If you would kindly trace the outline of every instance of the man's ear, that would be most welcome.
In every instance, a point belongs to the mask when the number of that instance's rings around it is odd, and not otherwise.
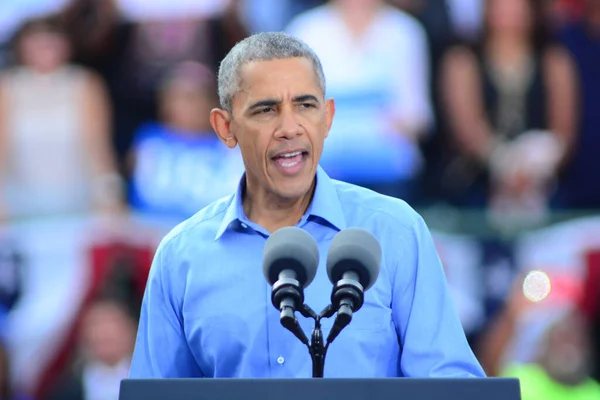
[[[224,110],[216,108],[211,110],[210,117],[210,122],[215,132],[219,138],[227,147],[231,148],[235,148],[237,144],[237,140],[231,131],[230,127],[231,117],[230,113]]]
[[[330,129],[331,129],[335,113],[335,104],[334,100],[331,98],[325,101],[325,128],[326,126],[325,138],[327,138],[329,134]]]

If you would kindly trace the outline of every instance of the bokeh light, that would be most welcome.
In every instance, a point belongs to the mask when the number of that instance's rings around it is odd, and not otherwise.
[[[545,272],[537,270],[533,270],[528,273],[523,282],[523,292],[526,298],[534,302],[538,302],[544,300],[549,294],[551,290],[551,282],[549,276]]]

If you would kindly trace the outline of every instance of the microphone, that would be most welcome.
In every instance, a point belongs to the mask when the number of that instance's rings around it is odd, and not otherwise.
[[[308,340],[302,330],[295,315],[295,311],[301,308],[304,303],[304,288],[308,287],[315,277],[319,261],[319,253],[317,243],[309,233],[297,227],[284,227],[273,233],[266,241],[263,256],[263,272],[266,280],[272,287],[272,303],[280,312],[280,321],[282,325],[296,335],[304,344],[308,344]]]
[[[360,309],[364,302],[364,292],[373,286],[377,279],[379,273],[382,254],[381,246],[375,237],[364,229],[356,228],[349,228],[339,232],[333,239],[328,252],[327,263],[327,275],[334,286],[331,296],[332,311],[338,313],[327,339],[328,344],[332,342],[346,325],[351,322],[352,314]]]

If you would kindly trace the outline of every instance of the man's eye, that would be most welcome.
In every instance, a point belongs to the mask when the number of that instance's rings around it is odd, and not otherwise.
[[[316,106],[312,103],[301,103],[301,108],[312,108]]]
[[[264,114],[269,113],[274,111],[274,108],[272,107],[265,107],[261,109],[260,109],[255,113],[258,114]]]

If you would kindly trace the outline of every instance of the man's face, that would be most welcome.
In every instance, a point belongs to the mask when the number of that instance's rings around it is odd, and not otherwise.
[[[284,199],[297,199],[305,195],[311,188],[326,137],[332,122],[334,111],[333,100],[325,100],[312,64],[307,58],[291,58],[289,59],[251,62],[243,66],[240,74],[241,80],[240,90],[233,99],[231,121],[228,128],[232,139],[226,143],[232,148],[238,143],[244,160],[249,187],[260,187],[268,193]]]

